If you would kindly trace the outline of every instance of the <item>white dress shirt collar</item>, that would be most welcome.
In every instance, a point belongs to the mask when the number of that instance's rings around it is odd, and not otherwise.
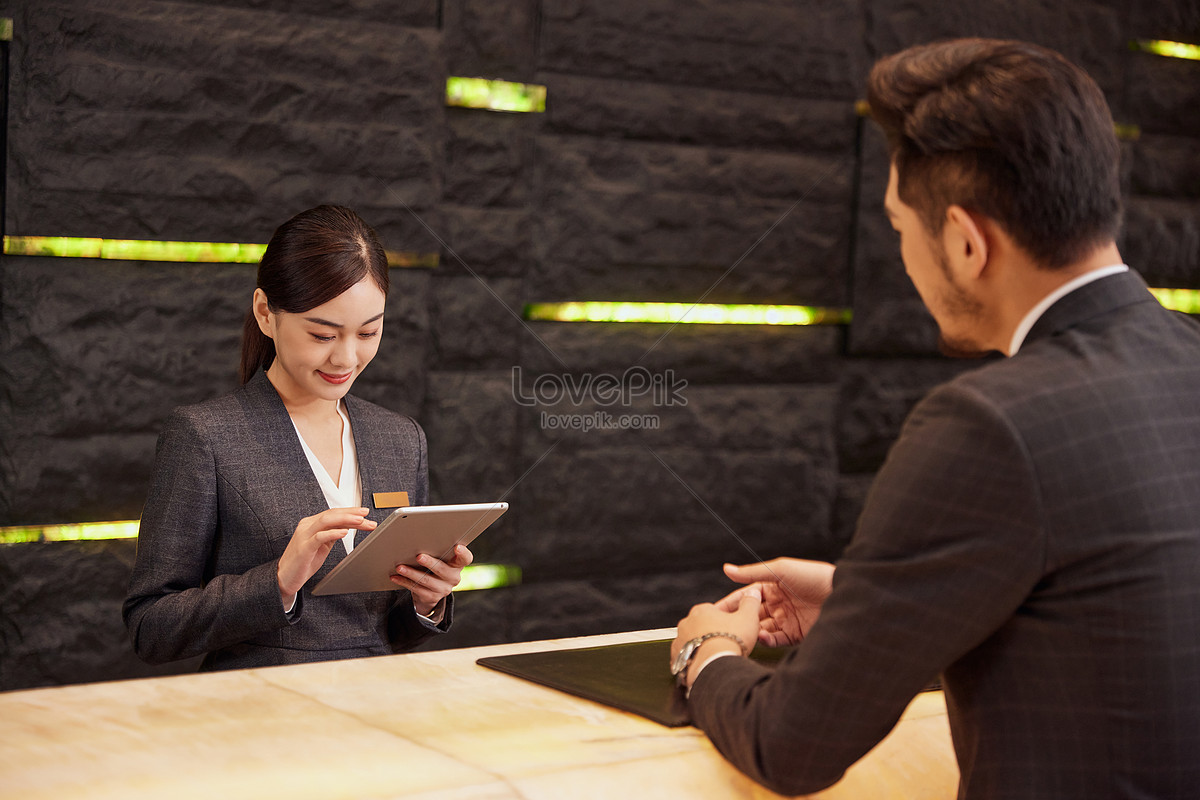
[[[1045,297],[1028,312],[1015,329],[1008,352],[1009,356],[1016,355],[1029,332],[1044,313],[1057,301],[1068,294],[1092,282],[1108,276],[1128,271],[1128,266],[1124,264],[1116,264],[1089,271],[1060,286]]]

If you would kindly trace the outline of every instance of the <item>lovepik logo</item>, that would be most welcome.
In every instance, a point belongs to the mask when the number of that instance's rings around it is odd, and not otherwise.
[[[512,394],[515,401],[521,406],[555,405],[566,400],[576,406],[586,403],[604,406],[630,406],[635,399],[649,397],[653,405],[661,407],[686,406],[688,401],[682,394],[689,381],[676,378],[672,369],[661,373],[653,373],[641,366],[627,368],[620,376],[608,373],[584,373],[579,375],[546,373],[539,374],[526,390],[520,366],[512,369]]]

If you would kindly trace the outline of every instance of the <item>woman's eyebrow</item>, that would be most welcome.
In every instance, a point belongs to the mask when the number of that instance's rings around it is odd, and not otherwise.
[[[343,324],[330,321],[315,317],[304,317],[305,321],[320,325],[331,327],[337,329],[345,328]],[[367,325],[382,318],[385,312],[382,312],[364,321],[361,325]]]

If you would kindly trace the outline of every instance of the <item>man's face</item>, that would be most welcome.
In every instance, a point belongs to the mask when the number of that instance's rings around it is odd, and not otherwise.
[[[892,164],[884,205],[892,225],[899,235],[901,255],[907,274],[939,327],[943,351],[955,355],[975,355],[986,349],[978,340],[977,332],[983,309],[982,303],[955,280],[942,242],[928,231],[916,211],[899,199],[897,170]]]

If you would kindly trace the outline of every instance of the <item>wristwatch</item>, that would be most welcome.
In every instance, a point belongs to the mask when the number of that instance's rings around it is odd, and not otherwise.
[[[676,656],[672,663],[671,672],[680,686],[686,682],[687,673],[694,655],[702,644],[712,638],[727,638],[736,642],[743,653],[746,649],[743,640],[735,634],[726,632],[711,632],[687,641]]]

